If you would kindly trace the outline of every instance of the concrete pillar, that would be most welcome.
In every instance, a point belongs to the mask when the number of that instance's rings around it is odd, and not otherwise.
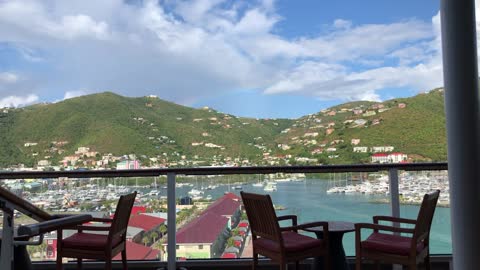
[[[477,50],[476,43],[475,0],[441,0],[441,9],[442,39],[445,95],[445,104],[447,123],[448,151],[448,163],[450,191],[453,251],[453,265],[455,270],[472,269],[478,269],[480,258],[480,132],[480,119],[479,110],[480,104],[478,82]]]

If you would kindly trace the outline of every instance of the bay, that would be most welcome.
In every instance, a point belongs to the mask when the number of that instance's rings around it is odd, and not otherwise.
[[[371,223],[373,215],[391,215],[391,209],[390,204],[374,203],[380,199],[388,199],[389,195],[377,195],[334,193],[326,194],[329,184],[327,180],[315,179],[307,179],[299,182],[277,182],[277,191],[269,192],[264,191],[262,187],[256,187],[251,184],[220,185],[216,188],[211,190],[204,189],[203,197],[211,195],[213,200],[220,198],[226,192],[232,192],[238,195],[242,191],[270,194],[275,205],[284,207],[287,209],[278,211],[276,215],[283,215],[294,214],[298,216],[300,223],[315,221],[347,221],[355,223],[362,222]],[[450,208],[437,207],[435,213],[430,236],[431,254],[451,254],[452,250],[450,222]],[[346,254],[352,257],[355,253],[354,232],[345,234],[343,242]],[[401,205],[401,217],[416,219],[418,214],[419,206],[413,205]],[[192,187],[186,186],[176,188],[176,197],[185,197],[192,188],[199,189],[202,188],[198,183]],[[366,231],[361,234],[366,237],[370,232]],[[166,195],[166,191],[162,191],[162,195]],[[233,187],[241,188],[241,190]]]

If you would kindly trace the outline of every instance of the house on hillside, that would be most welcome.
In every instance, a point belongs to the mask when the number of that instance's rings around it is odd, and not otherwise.
[[[117,170],[134,169],[140,169],[140,162],[137,160],[125,160],[118,163],[117,162],[116,168]]]
[[[367,111],[362,115],[365,117],[376,115],[376,112],[374,111]]]
[[[376,153],[371,156],[371,162],[374,163],[388,163],[388,154],[384,153]]]
[[[354,147],[353,148],[353,152],[362,153],[367,153],[368,151],[368,147],[358,146]]]
[[[393,146],[375,146],[371,148],[371,152],[375,153],[384,152],[391,152],[395,149],[394,148]]]
[[[367,122],[367,120],[363,119],[356,119],[355,121],[354,119],[354,124],[358,125],[356,126],[361,126],[366,124]]]
[[[363,113],[363,110],[361,109],[354,109],[353,111],[354,115],[358,115]]]
[[[372,163],[401,163],[406,161],[407,159],[407,155],[402,153],[396,152],[398,153],[376,153],[372,155]]]

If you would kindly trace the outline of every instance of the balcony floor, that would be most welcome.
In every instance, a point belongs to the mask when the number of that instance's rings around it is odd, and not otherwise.
[[[236,260],[204,260],[181,262],[177,263],[177,269],[184,267],[188,270],[251,270],[251,260],[247,259],[240,259]],[[166,269],[166,262],[150,261],[130,261],[128,267],[129,270],[155,270]],[[451,258],[450,254],[445,256],[432,256],[431,270],[451,270]],[[55,270],[55,262],[40,262],[38,263],[33,263],[33,270]],[[88,270],[104,270],[102,262],[84,262],[83,269]],[[258,270],[277,270],[279,269],[278,265],[273,264],[266,260],[261,260]],[[310,261],[306,261],[301,264],[300,270],[314,270],[313,265]],[[70,270],[77,269],[76,264],[77,263],[71,262],[64,265],[64,270]],[[376,270],[374,265],[367,263],[362,268],[362,270]],[[349,264],[351,270],[355,269],[354,257],[348,258]],[[113,262],[113,269],[122,269],[120,262]],[[381,270],[392,270],[392,265],[382,265]],[[288,269],[294,269],[293,263]],[[421,264],[419,270],[425,269]]]

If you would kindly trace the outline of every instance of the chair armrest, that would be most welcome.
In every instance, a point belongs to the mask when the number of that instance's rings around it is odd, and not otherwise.
[[[416,224],[417,222],[416,220],[403,218],[388,216],[375,216],[374,215],[373,220],[376,225],[380,221],[386,221],[403,223],[412,224]]]
[[[88,226],[81,225],[76,227],[76,229],[80,232],[84,230],[91,231],[109,231],[111,227],[109,226],[104,226],[106,227],[100,226]]]
[[[92,221],[99,222],[106,222],[110,223],[113,222],[113,219],[105,218],[94,218],[96,217],[92,218]]]
[[[323,232],[326,233],[328,232],[328,222],[322,222],[318,221],[320,222],[316,222],[304,223],[299,225],[286,227],[280,227],[281,231],[295,231],[302,230],[314,227],[321,227],[323,228]]]
[[[292,226],[296,226],[298,224],[297,221],[297,216],[295,215],[286,215],[282,216],[278,216],[277,219],[278,221],[287,220],[292,220]]]
[[[355,230],[357,234],[360,234],[361,229],[371,229],[376,231],[380,230],[385,231],[397,232],[402,233],[409,233],[413,234],[415,229],[411,228],[403,228],[377,224],[365,223],[356,223],[355,226]]]

